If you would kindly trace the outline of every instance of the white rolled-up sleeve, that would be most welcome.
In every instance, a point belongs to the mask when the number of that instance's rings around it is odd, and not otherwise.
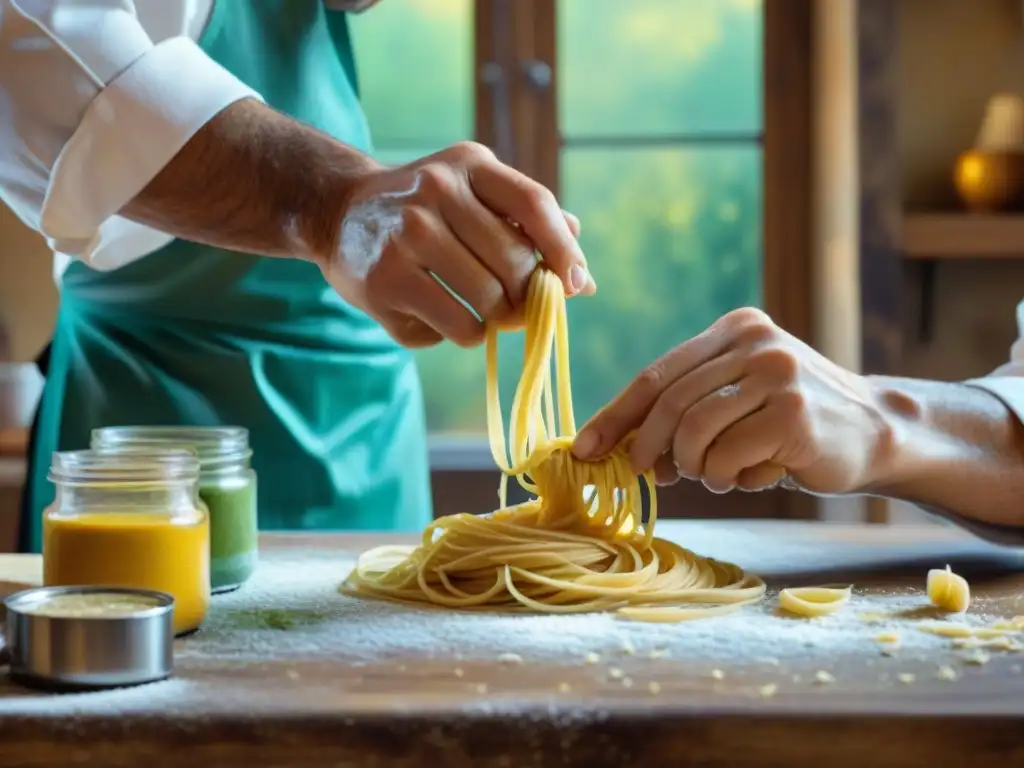
[[[1017,307],[1018,340],[1011,347],[1009,361],[1000,366],[987,376],[969,380],[965,384],[985,390],[1001,400],[1004,404],[1020,421],[1024,423],[1024,301]],[[1016,547],[1024,547],[1024,526],[1006,526],[983,523],[936,508],[924,507],[928,511],[945,518],[986,540],[999,544]]]
[[[182,35],[154,43],[140,22],[131,0],[0,0],[0,196],[21,220],[41,233],[54,251],[84,260],[99,269],[113,269],[170,238],[126,221],[117,215],[159,172],[203,125],[234,101],[259,95],[206,55],[194,41]]]
[[[1011,347],[1009,360],[985,377],[969,380],[966,384],[987,390],[1000,399],[1024,423],[1024,301],[1017,308],[1018,338]]]

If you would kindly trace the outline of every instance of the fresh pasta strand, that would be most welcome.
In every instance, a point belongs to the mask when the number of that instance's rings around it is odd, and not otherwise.
[[[852,593],[852,587],[826,587],[809,587],[787,588],[780,591],[779,598],[779,607],[786,612],[805,618],[815,618],[831,614],[836,612],[850,601]]]
[[[576,431],[570,387],[567,320],[562,281],[548,269],[538,268],[531,279],[526,303],[524,368],[514,396],[507,438],[498,394],[498,331],[489,327],[486,339],[486,380],[488,439],[494,459],[502,473],[499,489],[500,509],[486,516],[463,513],[440,518],[425,529],[419,547],[379,547],[363,553],[340,589],[348,595],[402,603],[474,611],[524,611],[546,613],[618,611],[625,617],[645,621],[679,621],[721,615],[763,598],[765,582],[735,565],[703,557],[672,542],[654,537],[657,504],[652,472],[638,478],[632,471],[625,444],[598,461],[579,461],[570,451]],[[512,476],[536,499],[506,507],[507,479]],[[646,485],[650,504],[647,521],[642,518],[641,481]]]

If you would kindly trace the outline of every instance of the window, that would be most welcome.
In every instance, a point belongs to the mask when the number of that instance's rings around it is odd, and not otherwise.
[[[792,0],[387,0],[352,22],[362,96],[380,160],[403,163],[465,138],[491,145],[501,157],[554,189],[564,206],[582,219],[581,241],[600,289],[597,296],[570,301],[571,361],[577,417],[581,422],[618,392],[641,367],[733,308],[763,304],[764,108],[766,6]],[[485,443],[484,352],[444,345],[418,353],[432,438],[432,458],[438,473],[488,469],[494,470]],[[521,346],[514,337],[502,341],[501,392],[506,413],[519,372]]]
[[[361,99],[371,127],[377,158],[386,163],[400,164],[414,160],[475,135],[474,80],[473,0],[386,0],[366,12],[351,17]]]

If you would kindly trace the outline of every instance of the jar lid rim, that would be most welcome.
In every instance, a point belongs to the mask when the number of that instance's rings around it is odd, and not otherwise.
[[[113,451],[93,450],[57,451],[52,454],[49,478],[52,482],[71,483],[109,482],[116,483],[184,481],[194,481],[198,478],[200,466],[194,451],[183,448],[168,447],[134,451]]]
[[[109,449],[127,447],[191,447],[195,452],[201,464],[212,461],[245,460],[251,456],[248,429],[238,426],[156,426],[137,425],[133,426],[111,426],[94,429],[91,436],[92,449]]]

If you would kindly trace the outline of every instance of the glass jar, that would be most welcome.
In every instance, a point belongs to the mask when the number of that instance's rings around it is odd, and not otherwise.
[[[200,462],[199,496],[208,509],[210,525],[210,567],[211,587],[214,594],[232,591],[245,583],[254,573],[258,559],[257,477],[250,464],[252,452],[249,445],[247,429],[239,427],[178,427],[130,426],[126,427],[109,427],[93,430],[91,442],[93,449],[106,451],[118,449],[188,447],[194,450]]]
[[[57,489],[53,503],[44,511],[43,528],[44,586],[104,586],[155,590],[174,596],[174,633],[183,634],[197,629],[205,618],[210,602],[209,569],[209,526],[206,511],[197,496],[199,461],[192,452],[185,450],[156,450],[122,454],[91,451],[54,452],[49,477]]]

